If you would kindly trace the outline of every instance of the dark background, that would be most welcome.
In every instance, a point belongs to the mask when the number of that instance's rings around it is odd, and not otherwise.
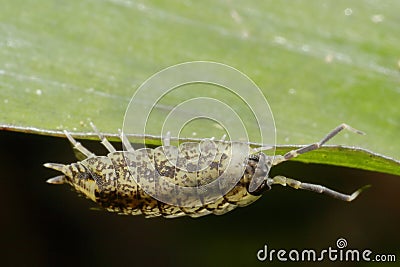
[[[306,181],[322,184],[349,194],[364,184],[371,184],[372,188],[365,192],[354,203],[346,203],[318,194],[276,186],[255,203],[245,208],[239,208],[223,216],[210,215],[196,219],[188,218],[168,219],[160,218],[146,219],[142,216],[123,216],[91,209],[97,205],[79,196],[66,185],[59,186],[46,184],[45,180],[59,174],[41,165],[47,162],[70,163],[76,160],[67,139],[0,131],[0,164],[1,241],[0,254],[4,266],[78,266],[88,265],[103,266],[258,266],[276,265],[280,262],[258,262],[256,254],[266,243],[270,249],[313,249],[320,250],[330,247],[336,248],[336,240],[343,237],[348,241],[348,248],[369,249],[376,253],[397,255],[397,265],[400,261],[400,205],[399,201],[400,177],[372,172],[322,165],[287,162],[273,168],[272,175],[280,174]],[[98,142],[86,141],[85,145],[96,152],[105,153]],[[335,266],[339,263],[326,261],[322,262],[326,266]],[[347,263],[346,266],[363,265],[368,263]],[[290,263],[280,263],[284,267]],[[383,267],[389,264],[376,264]]]

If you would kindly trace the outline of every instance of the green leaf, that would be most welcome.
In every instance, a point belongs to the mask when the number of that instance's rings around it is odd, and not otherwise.
[[[230,65],[245,73],[258,85],[269,102],[275,118],[277,133],[278,152],[287,151],[286,147],[316,142],[337,125],[344,122],[367,133],[364,137],[345,133],[334,138],[329,144],[344,145],[345,149],[336,146],[305,154],[296,160],[366,169],[400,175],[400,143],[397,136],[400,131],[400,114],[398,106],[400,102],[399,72],[400,54],[399,1],[376,2],[320,1],[262,1],[234,2],[197,1],[190,2],[170,1],[166,2],[156,1],[139,3],[127,0],[81,1],[44,1],[21,0],[3,2],[0,13],[0,129],[61,136],[63,129],[78,133],[85,138],[93,136],[87,120],[93,121],[108,136],[113,136],[122,125],[125,110],[136,89],[151,75],[171,65],[192,60],[210,60]],[[193,123],[184,133],[198,132],[198,136],[220,136],[221,128]],[[167,100],[160,114],[165,116],[175,105],[192,94],[175,94]],[[219,90],[214,92],[213,97],[231,100]],[[157,132],[159,125],[150,125],[150,132]],[[151,144],[161,144],[158,138],[147,141]],[[257,125],[249,124],[249,133],[257,129]],[[251,121],[251,116],[244,112],[244,121]]]

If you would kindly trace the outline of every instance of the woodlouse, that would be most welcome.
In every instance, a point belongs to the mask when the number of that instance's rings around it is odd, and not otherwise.
[[[66,131],[63,132],[76,149],[86,156],[85,160],[68,165],[53,163],[45,163],[45,167],[59,171],[64,174],[47,180],[48,183],[55,184],[67,183],[74,187],[77,191],[109,211],[133,215],[143,214],[147,217],[163,216],[169,218],[187,215],[193,217],[198,217],[209,214],[221,215],[232,210],[237,207],[242,207],[250,204],[255,201],[274,184],[287,185],[296,189],[302,189],[325,194],[344,201],[353,201],[365,187],[359,189],[350,195],[340,193],[320,185],[301,182],[293,179],[282,176],[268,177],[269,170],[273,166],[307,152],[317,149],[341,131],[345,129],[361,134],[363,133],[345,124],[340,125],[334,129],[319,142],[291,151],[283,155],[267,156],[258,149],[253,149],[253,153],[244,160],[244,172],[239,181],[226,193],[214,201],[206,202],[199,191],[199,197],[204,205],[190,207],[186,206],[172,205],[158,200],[149,195],[131,176],[135,175],[139,178],[149,174],[149,168],[142,159],[150,153],[154,159],[155,167],[159,175],[175,181],[181,186],[195,186],[201,183],[208,183],[217,178],[224,170],[224,160],[229,159],[229,148],[223,140],[214,142],[218,148],[214,155],[209,168],[197,172],[198,179],[193,181],[183,179],[179,166],[167,168],[162,163],[167,158],[165,154],[172,150],[177,152],[176,147],[170,146],[170,136],[165,137],[164,145],[154,149],[143,148],[138,150],[134,150],[125,136],[121,132],[121,140],[127,151],[117,151],[91,122],[93,128],[109,152],[108,156],[97,156],[85,148]],[[192,142],[187,142],[180,145],[178,159],[183,152],[183,158],[200,162],[198,152],[190,150]],[[126,158],[128,152],[129,164],[136,166],[134,174],[128,169]]]

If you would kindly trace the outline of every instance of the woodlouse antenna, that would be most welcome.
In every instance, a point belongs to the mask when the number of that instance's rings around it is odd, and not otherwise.
[[[268,178],[267,183],[268,185],[279,184],[283,186],[287,185],[293,188],[297,189],[301,189],[310,191],[327,195],[334,198],[344,201],[351,202],[359,196],[361,192],[370,187],[370,185],[366,185],[360,188],[354,192],[350,195],[341,193],[333,190],[321,185],[308,183],[303,183],[299,181],[289,178],[282,176],[276,176],[273,178]]]
[[[278,155],[274,157],[273,165],[276,165],[282,162],[287,161],[302,154],[318,149],[324,144],[339,133],[340,132],[345,129],[358,134],[365,135],[365,133],[356,129],[355,129],[350,126],[346,124],[342,123],[342,124],[338,126],[326,135],[323,139],[316,143],[311,144],[298,149],[292,150],[288,152],[282,156]]]

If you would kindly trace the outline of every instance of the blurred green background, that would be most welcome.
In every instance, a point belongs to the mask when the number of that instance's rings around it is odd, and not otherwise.
[[[64,187],[46,185],[44,180],[56,174],[42,167],[45,162],[69,163],[75,161],[66,139],[18,133],[14,131],[60,136],[61,130],[89,132],[88,117],[105,133],[115,133],[121,125],[125,109],[135,89],[150,76],[168,66],[191,60],[208,60],[220,62],[233,66],[253,79],[267,97],[275,117],[278,145],[303,144],[316,141],[342,121],[368,133],[366,137],[343,133],[330,143],[359,147],[396,159],[400,159],[400,114],[398,106],[400,98],[400,22],[398,1],[171,1],[89,0],[81,1],[2,1],[0,11],[0,126],[13,132],[0,131],[1,188],[0,197],[4,214],[0,223],[2,231],[1,255],[7,265],[68,265],[213,266],[229,265],[234,266],[265,265],[256,261],[256,252],[266,244],[275,248],[323,248],[334,246],[337,238],[344,237],[353,248],[368,248],[377,253],[399,254],[400,235],[398,229],[400,221],[397,189],[400,185],[399,176],[333,166],[288,162],[273,169],[271,174],[281,174],[329,186],[348,193],[365,184],[373,184],[355,203],[349,204],[306,192],[298,192],[288,188],[275,188],[254,204],[223,216],[209,216],[195,220],[187,218],[172,220],[120,216],[88,209],[94,205]],[[348,158],[325,151],[304,156],[305,161],[346,166],[346,161],[355,161],[354,166],[365,169],[370,166],[369,155],[354,152]],[[217,129],[195,129],[200,133],[219,136]],[[399,173],[398,162],[391,160],[390,173]],[[87,145],[98,152],[98,143],[88,141]],[[372,170],[383,171],[383,165],[374,165]],[[324,262],[328,266],[336,263]]]

